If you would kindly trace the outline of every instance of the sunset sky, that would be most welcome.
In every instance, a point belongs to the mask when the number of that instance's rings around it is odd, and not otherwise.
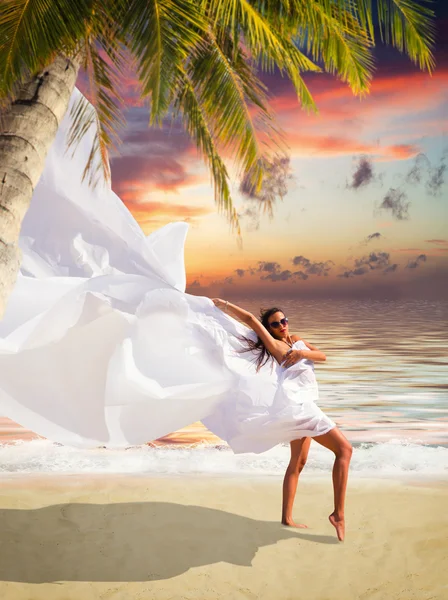
[[[240,195],[238,177],[233,178],[233,197],[241,219],[243,242],[241,249],[224,216],[217,213],[208,172],[194,146],[177,123],[158,129],[148,129],[148,108],[139,101],[139,91],[130,77],[125,91],[128,102],[127,123],[119,156],[112,157],[113,187],[148,234],[171,221],[186,220],[191,224],[186,246],[187,292],[225,297],[290,297],[394,298],[407,297],[430,298],[448,297],[448,48],[446,38],[448,27],[448,10],[440,8],[438,41],[436,51],[437,68],[432,76],[422,72],[391,48],[378,48],[377,69],[369,96],[363,99],[355,98],[347,86],[324,74],[304,75],[319,109],[318,116],[302,111],[290,83],[276,74],[265,79],[272,95],[272,104],[288,143],[292,176],[286,197],[276,203],[272,220],[257,211],[257,204]]]

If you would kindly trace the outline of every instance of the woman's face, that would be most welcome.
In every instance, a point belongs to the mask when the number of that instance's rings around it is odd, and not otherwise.
[[[284,321],[285,317],[284,312],[278,311],[269,317],[268,321],[269,329],[270,333],[275,337],[279,339],[286,338],[289,334],[288,323]]]

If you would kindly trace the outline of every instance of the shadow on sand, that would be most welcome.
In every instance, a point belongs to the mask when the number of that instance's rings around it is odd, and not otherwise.
[[[281,540],[296,538],[314,543],[337,544],[336,538],[323,535],[315,535],[284,527],[278,522],[261,521],[210,508],[162,502],[97,504],[77,503],[55,505],[32,510],[0,509],[0,581],[39,583],[59,581],[101,581],[116,582],[143,581],[167,579],[183,573],[192,568],[224,561],[235,565],[250,566],[259,547],[274,544]]]

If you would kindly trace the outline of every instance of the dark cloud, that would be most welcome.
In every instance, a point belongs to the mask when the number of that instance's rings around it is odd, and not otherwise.
[[[448,240],[446,239],[431,239],[429,240],[425,240],[426,243],[434,244],[436,245],[440,245],[444,246],[444,245],[448,244]]]
[[[398,269],[399,265],[396,263],[390,265],[383,270],[383,274],[386,274],[394,272]]]
[[[301,255],[300,256],[296,256],[292,259],[292,263],[296,266],[302,266],[304,271],[306,275],[327,276],[329,272],[334,264],[333,261],[317,262],[313,262]]]
[[[433,196],[439,195],[443,186],[445,182],[445,174],[447,170],[447,166],[445,160],[445,156],[443,156],[438,166],[430,169],[428,181],[426,183],[426,189],[428,193]]]
[[[262,280],[269,280],[274,282],[279,281],[285,281],[289,280],[293,277],[293,273],[289,270],[284,270],[280,272],[273,272],[261,277]]]
[[[246,229],[250,232],[257,231],[260,226],[260,212],[259,207],[254,206],[248,206],[238,213],[238,217],[241,221],[246,220],[247,224]]]
[[[234,278],[230,276],[229,276],[224,279],[224,283],[229,284],[230,284],[230,285],[234,283]]]
[[[261,263],[260,261],[258,268],[252,267],[248,267],[244,269],[239,268],[234,271],[237,274],[238,278],[242,278],[248,275],[252,276],[261,271],[279,272],[280,270],[280,265],[277,263]],[[277,264],[277,270],[271,265]]]
[[[426,190],[429,195],[436,196],[440,194],[442,188],[445,183],[445,176],[448,168],[446,163],[448,156],[448,150],[446,149],[443,153],[439,163],[437,166],[432,166],[430,161],[426,155],[422,153],[418,154],[412,167],[405,177],[406,184],[416,185],[422,183],[426,178],[425,186]]]
[[[198,175],[194,171],[196,160],[196,152],[191,140],[181,128],[181,124],[176,122],[172,124],[164,123],[164,129],[148,128],[148,114],[137,109],[129,111],[127,122],[128,127],[120,147],[120,154],[114,154],[111,158],[111,166],[113,189],[124,201],[138,202],[152,189],[159,189],[171,191],[176,191],[184,185],[193,183],[198,180]]]
[[[390,254],[386,252],[372,252],[368,255],[355,260],[355,267],[361,267],[366,266],[371,270],[383,268],[390,265]]]
[[[356,269],[356,273],[355,274],[355,270],[347,270],[340,274],[338,274],[338,277],[341,278],[348,278],[352,277],[356,275],[360,275],[364,274],[364,271],[360,272],[362,271],[360,269]]]
[[[248,174],[242,179],[239,189],[240,193],[246,198],[257,201],[260,204],[269,207],[279,198],[283,198],[288,193],[288,183],[293,177],[290,162],[290,158],[286,156],[276,156],[270,159],[264,159],[264,168],[265,174],[261,188],[258,192],[251,179],[250,174]]]
[[[398,220],[407,220],[409,217],[409,209],[410,203],[407,199],[407,193],[397,188],[390,188],[383,200],[380,209],[389,210],[394,218]]]
[[[415,260],[409,261],[405,268],[412,269],[414,269],[418,267],[422,263],[427,261],[427,256],[424,254],[419,254],[421,255],[417,256]]]
[[[407,174],[406,173],[405,179],[406,183],[413,185],[419,184],[427,173],[430,166],[430,163],[426,155],[421,153],[415,157],[413,166]]]
[[[352,180],[350,184],[347,184],[347,188],[356,190],[367,185],[372,182],[375,178],[372,159],[367,156],[361,156],[359,159],[354,172],[352,175]]]
[[[308,279],[308,274],[302,270],[292,272],[290,269],[283,269],[279,263],[274,261],[259,261],[256,269],[252,267],[244,269],[238,269],[234,272],[241,278],[247,274],[254,275],[255,273],[259,274],[259,279],[263,281],[272,281],[272,282],[293,280],[304,280]],[[312,269],[317,267],[315,265],[322,263],[311,263],[308,261]]]
[[[288,269],[282,270],[280,264],[276,262],[263,262],[259,261],[258,266],[259,264],[258,271],[264,273],[269,273],[266,275],[261,275],[260,278],[262,280],[267,280],[275,282],[278,281],[287,281],[295,277],[298,273],[293,273]]]
[[[139,121],[135,126],[131,126],[123,138],[123,143],[120,149],[120,155],[138,155],[142,153],[159,156],[169,154],[174,149],[181,154],[192,151],[194,148],[192,141],[179,124],[165,122],[163,128],[156,128],[142,127]]]
[[[305,272],[309,275],[328,276],[328,272],[332,269],[331,265],[334,264],[331,260],[326,262],[317,262],[311,263],[309,267],[306,267]]]
[[[347,278],[364,275],[373,270],[384,269],[390,265],[390,254],[386,252],[371,252],[368,256],[364,256],[354,260],[354,269],[347,269],[337,276],[341,278]]]
[[[302,265],[307,266],[311,264],[311,261],[305,257],[301,255],[293,258],[292,261],[294,265]]]
[[[112,160],[112,168],[113,188],[124,201],[138,201],[142,193],[146,192],[151,188],[174,191],[185,184],[196,182],[196,176],[189,174],[185,166],[178,160],[172,157],[154,156],[123,156]]]
[[[304,272],[302,271],[296,271],[292,273],[294,274],[293,275],[297,277],[302,280],[307,280],[309,276]]]
[[[376,232],[369,235],[365,238],[364,243],[369,243],[370,241],[379,239],[383,237],[381,233],[377,232]]]
[[[348,278],[356,276],[360,276],[364,275],[369,272],[369,270],[366,266],[362,266],[351,270],[347,270],[337,276],[341,278]]]
[[[258,271],[262,272],[275,273],[279,273],[281,269],[281,265],[278,263],[273,261],[271,262],[262,261],[258,261]]]
[[[352,269],[348,268],[337,277],[315,278],[304,283],[295,276],[288,280],[276,284],[269,280],[264,281],[247,277],[237,281],[232,285],[224,286],[215,281],[215,287],[211,284],[204,285],[200,288],[190,290],[194,293],[213,297],[218,296],[222,297],[223,288],[226,287],[226,293],[229,300],[233,297],[237,303],[243,298],[252,299],[258,302],[260,297],[269,297],[273,303],[284,299],[286,294],[290,297],[298,300],[339,299],[349,300],[360,299],[382,299],[405,300],[409,299],[432,300],[448,299],[448,265],[443,262],[439,262],[437,270],[422,267],[405,271],[408,276],[399,277],[401,265],[394,270],[392,263],[383,270],[375,270],[372,277],[367,274],[355,276]],[[387,275],[383,272],[388,269]],[[418,256],[418,252],[412,256]]]
[[[202,287],[200,282],[196,279],[190,284],[189,283],[187,287],[192,288],[197,288]]]
[[[342,277],[347,278],[357,276],[361,276],[367,274],[371,269],[368,264],[365,264],[360,262],[360,264],[356,264],[354,269],[346,270],[341,274],[338,275],[338,277]]]
[[[332,261],[320,262],[313,262],[303,256],[298,256],[291,260],[295,266],[301,266],[302,270],[293,271],[286,269],[282,269],[282,267],[277,261],[259,261],[256,269],[252,267],[245,269],[238,269],[234,271],[241,279],[248,273],[252,275],[256,273],[260,274],[260,280],[281,281],[286,281],[292,279],[306,280],[310,275],[323,276],[327,276],[331,269]]]

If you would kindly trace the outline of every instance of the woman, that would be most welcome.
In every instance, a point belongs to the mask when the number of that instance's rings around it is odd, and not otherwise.
[[[215,297],[212,302],[218,307],[234,316],[251,328],[258,336],[257,342],[247,339],[247,350],[258,352],[257,363],[257,370],[269,360],[275,360],[284,377],[292,376],[297,384],[297,394],[301,393],[303,400],[300,413],[302,436],[296,439],[290,439],[291,457],[284,477],[283,488],[282,523],[289,526],[302,528],[307,526],[293,522],[292,512],[299,476],[306,462],[312,437],[319,443],[333,452],[335,456],[333,471],[334,510],[328,518],[335,528],[339,540],[343,541],[345,533],[345,499],[349,466],[352,453],[351,445],[342,433],[329,418],[325,416],[314,402],[317,390],[314,374],[313,363],[326,360],[325,354],[312,345],[301,339],[298,335],[289,333],[288,319],[280,309],[272,308],[261,312],[261,322],[251,313],[227,301]],[[284,418],[288,413],[283,394],[282,403],[273,402],[274,412],[277,404],[279,419]],[[293,366],[301,364],[298,373],[293,371]],[[295,398],[288,396],[286,402],[295,403]]]

